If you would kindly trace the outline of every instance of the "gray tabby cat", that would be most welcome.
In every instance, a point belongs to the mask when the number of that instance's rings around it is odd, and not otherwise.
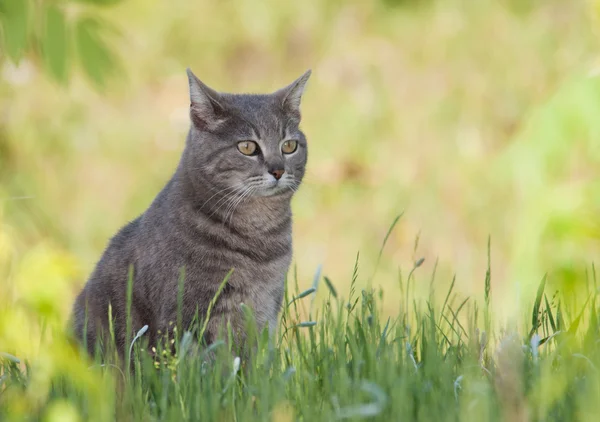
[[[126,338],[126,293],[129,269],[133,267],[133,285],[130,339],[143,325],[149,325],[147,337],[151,345],[156,344],[159,331],[166,334],[177,320],[179,279],[183,267],[185,276],[181,310],[182,326],[187,330],[196,314],[203,318],[220,284],[232,268],[233,273],[213,309],[204,337],[207,344],[213,342],[225,323],[229,322],[236,336],[236,342],[243,342],[244,315],[240,302],[252,308],[259,330],[267,325],[271,332],[275,329],[283,298],[285,277],[292,255],[291,198],[303,179],[307,157],[307,141],[299,128],[301,98],[310,70],[286,88],[268,95],[218,93],[204,84],[188,68],[191,126],[184,151],[174,175],[143,214],[125,226],[113,237],[74,306],[72,320],[75,335],[81,341],[86,337],[88,351],[93,354],[98,335],[107,334],[110,303],[117,347],[123,357]]]

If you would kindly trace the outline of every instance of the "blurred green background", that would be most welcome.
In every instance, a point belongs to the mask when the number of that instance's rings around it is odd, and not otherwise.
[[[303,100],[303,126],[310,143],[308,174],[294,202],[294,257],[301,286],[308,286],[319,264],[343,293],[348,291],[356,254],[360,250],[360,272],[367,278],[374,270],[381,242],[396,214],[405,212],[388,241],[374,283],[385,288],[385,312],[396,312],[399,271],[407,274],[416,259],[425,258],[417,291],[426,291],[437,259],[437,282],[446,286],[456,273],[458,289],[466,295],[481,295],[487,263],[487,240],[491,236],[492,285],[496,309],[509,309],[534,289],[546,271],[554,288],[590,287],[584,282],[600,249],[600,67],[593,4],[583,1],[489,0],[269,1],[109,0],[50,1],[0,0],[0,261],[0,317],[15,305],[65,321],[73,300],[109,239],[121,226],[143,212],[174,171],[188,130],[187,65],[212,88],[229,92],[269,92],[282,87],[311,67],[313,73]]]

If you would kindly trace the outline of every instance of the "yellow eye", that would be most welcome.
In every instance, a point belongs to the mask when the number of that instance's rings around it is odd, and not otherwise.
[[[298,144],[296,140],[288,140],[283,143],[282,148],[282,152],[285,154],[290,154],[296,151]]]
[[[245,155],[249,156],[256,155],[259,151],[257,143],[253,141],[242,141],[237,144],[237,147],[240,152]]]

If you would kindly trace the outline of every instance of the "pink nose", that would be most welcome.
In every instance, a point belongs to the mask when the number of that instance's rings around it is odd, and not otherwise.
[[[270,171],[270,175],[271,174],[276,178],[274,179],[279,180],[282,176],[284,174],[285,170],[281,169],[278,169]]]

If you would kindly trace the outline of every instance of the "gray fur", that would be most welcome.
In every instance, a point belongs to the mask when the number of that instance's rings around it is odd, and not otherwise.
[[[112,309],[117,347],[122,354],[126,337],[126,292],[129,267],[133,267],[132,331],[130,337],[145,324],[149,326],[147,337],[152,345],[156,343],[159,329],[164,334],[177,322],[178,282],[182,267],[185,272],[182,318],[183,328],[188,328],[196,313],[202,318],[224,277],[233,268],[233,274],[215,306],[205,337],[207,343],[212,342],[225,322],[229,321],[237,336],[243,337],[243,313],[239,305],[243,302],[254,310],[259,329],[267,325],[271,331],[275,328],[284,293],[284,279],[292,258],[292,235],[290,202],[304,175],[307,156],[306,138],[300,130],[300,99],[310,71],[287,87],[268,95],[218,93],[205,85],[188,69],[191,105],[190,110],[191,126],[184,151],[174,175],[142,215],[125,226],[113,237],[74,306],[72,320],[75,335],[83,341],[87,305],[87,346],[91,354],[98,334],[107,332],[109,303]],[[246,156],[237,150],[237,141],[256,140],[262,152],[255,156]],[[287,139],[298,140],[298,149],[291,156],[281,153],[281,143]],[[270,173],[281,169],[286,171],[278,182]]]

